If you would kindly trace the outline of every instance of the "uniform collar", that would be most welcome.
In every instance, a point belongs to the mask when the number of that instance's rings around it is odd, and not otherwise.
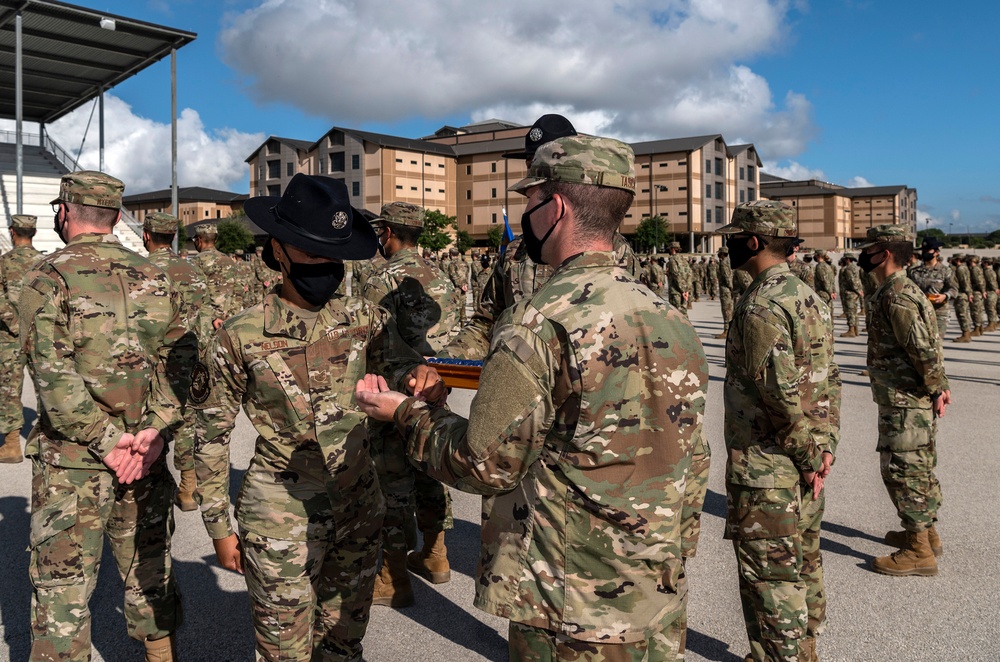
[[[303,341],[307,341],[314,337],[316,329],[324,329],[351,324],[353,317],[346,309],[343,297],[335,296],[319,311],[315,324],[311,327],[297,314],[296,309],[283,300],[277,293],[271,293],[264,298],[264,331],[270,335],[285,336]]]
[[[568,258],[556,268],[559,270],[610,266],[617,266],[617,259],[613,251],[585,251]]]
[[[106,243],[121,245],[121,244],[117,236],[111,233],[107,234],[93,233],[84,233],[76,236],[67,243],[67,246],[79,244]]]

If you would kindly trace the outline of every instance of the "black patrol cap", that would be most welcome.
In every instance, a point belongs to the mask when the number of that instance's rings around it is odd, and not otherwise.
[[[928,236],[923,239],[921,246],[920,245],[921,250],[936,250],[940,249],[943,245],[941,241],[935,237],[932,236]]]
[[[525,137],[525,143],[524,150],[501,154],[503,158],[532,159],[538,147],[559,138],[578,135],[578,133],[570,121],[562,115],[556,114],[546,114],[537,119]]]

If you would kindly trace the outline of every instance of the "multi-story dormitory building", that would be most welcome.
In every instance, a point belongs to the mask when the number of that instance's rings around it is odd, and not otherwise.
[[[504,207],[516,234],[525,198],[507,191],[508,186],[525,177],[526,165],[522,160],[502,158],[502,154],[522,149],[528,127],[498,120],[490,120],[461,127],[444,126],[429,137],[410,139],[335,126],[314,142],[270,136],[247,160],[250,167],[250,195],[280,195],[293,175],[299,172],[341,178],[346,183],[354,205],[377,212],[384,203],[392,201],[412,202],[457,218],[457,227],[482,242],[491,228],[503,224]],[[761,158],[753,144],[727,145],[721,134],[635,143],[637,186],[636,199],[625,219],[622,232],[629,236],[644,218],[658,214],[665,219],[674,238],[697,252],[715,251],[723,242],[716,230],[726,224],[737,204],[768,196],[762,189]],[[841,222],[838,205],[817,204],[804,198],[794,203],[810,213],[803,219],[803,235],[813,247],[834,248],[848,246],[853,238],[862,239],[869,224],[857,216],[853,223]],[[851,209],[858,212],[880,213],[884,193],[872,193],[871,209],[860,210],[862,197],[852,198],[840,187],[835,195],[852,201]],[[902,187],[907,193],[897,200],[915,220],[916,191]]]

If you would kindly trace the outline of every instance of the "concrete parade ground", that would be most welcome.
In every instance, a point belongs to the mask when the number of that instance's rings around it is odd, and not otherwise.
[[[828,482],[822,546],[828,598],[828,628],[819,641],[819,658],[826,661],[983,661],[1000,659],[1000,612],[994,599],[1000,588],[1000,480],[1000,332],[977,338],[970,344],[952,344],[959,331],[953,319],[944,344],[954,403],[938,426],[939,476],[945,498],[938,527],[945,547],[937,578],[895,578],[874,574],[868,567],[873,557],[891,552],[881,537],[899,524],[880,480],[876,443],[876,413],[867,378],[859,375],[865,364],[866,338],[837,339],[836,347],[843,378],[842,429],[838,458]],[[414,576],[417,603],[403,610],[374,607],[365,643],[366,659],[376,662],[506,660],[506,622],[472,608],[479,536],[479,497],[455,492],[456,529],[446,536],[453,571],[451,583],[433,586]],[[705,428],[714,454],[698,556],[689,562],[688,660],[740,662],[748,650],[739,601],[732,544],[722,539],[725,511],[723,417],[724,341],[712,337],[722,329],[719,302],[702,300],[690,311],[712,366]],[[253,660],[253,637],[244,578],[219,567],[198,513],[175,510],[174,565],[183,597],[185,622],[177,634],[180,661]],[[28,576],[30,466],[27,462],[0,468],[0,660],[26,661],[30,645],[29,618],[31,588]],[[94,660],[142,660],[142,645],[128,638],[122,610],[122,586],[108,549],[92,601]],[[255,434],[242,414],[233,437],[233,495],[252,454]],[[466,414],[473,392],[454,391],[450,404]],[[35,398],[29,384],[24,396],[27,429],[35,418]],[[837,335],[846,329],[843,319],[836,320]]]

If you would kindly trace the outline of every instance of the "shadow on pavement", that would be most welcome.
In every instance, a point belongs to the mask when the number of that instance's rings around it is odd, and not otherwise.
[[[687,640],[686,649],[690,652],[696,653],[708,660],[720,662],[741,662],[744,658],[730,652],[730,645],[718,639],[689,628],[687,632]]]
[[[451,642],[488,659],[495,660],[506,659],[508,654],[507,641],[492,628],[478,620],[463,608],[436,591],[432,586],[414,577],[413,581],[416,604],[412,607],[397,610],[399,614],[446,638]]]
[[[34,424],[37,417],[37,414],[35,410],[27,407],[22,407],[22,413],[24,421],[21,431],[22,437],[27,438]]]
[[[727,515],[727,500],[726,496],[715,492],[707,489],[703,508],[703,512],[720,518],[725,519]]]
[[[31,586],[28,576],[28,565],[30,556],[27,551],[29,535],[30,519],[27,499],[23,497],[2,497],[0,501],[0,547],[4,561],[0,565],[0,621],[4,628],[4,640],[8,647],[11,660],[27,660],[30,648],[30,612]]]
[[[255,641],[248,595],[244,584],[238,592],[225,591],[219,584],[219,577],[212,567],[216,565],[215,555],[207,555],[200,561],[173,562],[184,608],[185,620],[177,635],[180,660],[254,660]]]
[[[821,526],[823,532],[847,537],[864,539],[881,544],[884,542],[883,538],[848,526],[827,521],[823,521]]]

